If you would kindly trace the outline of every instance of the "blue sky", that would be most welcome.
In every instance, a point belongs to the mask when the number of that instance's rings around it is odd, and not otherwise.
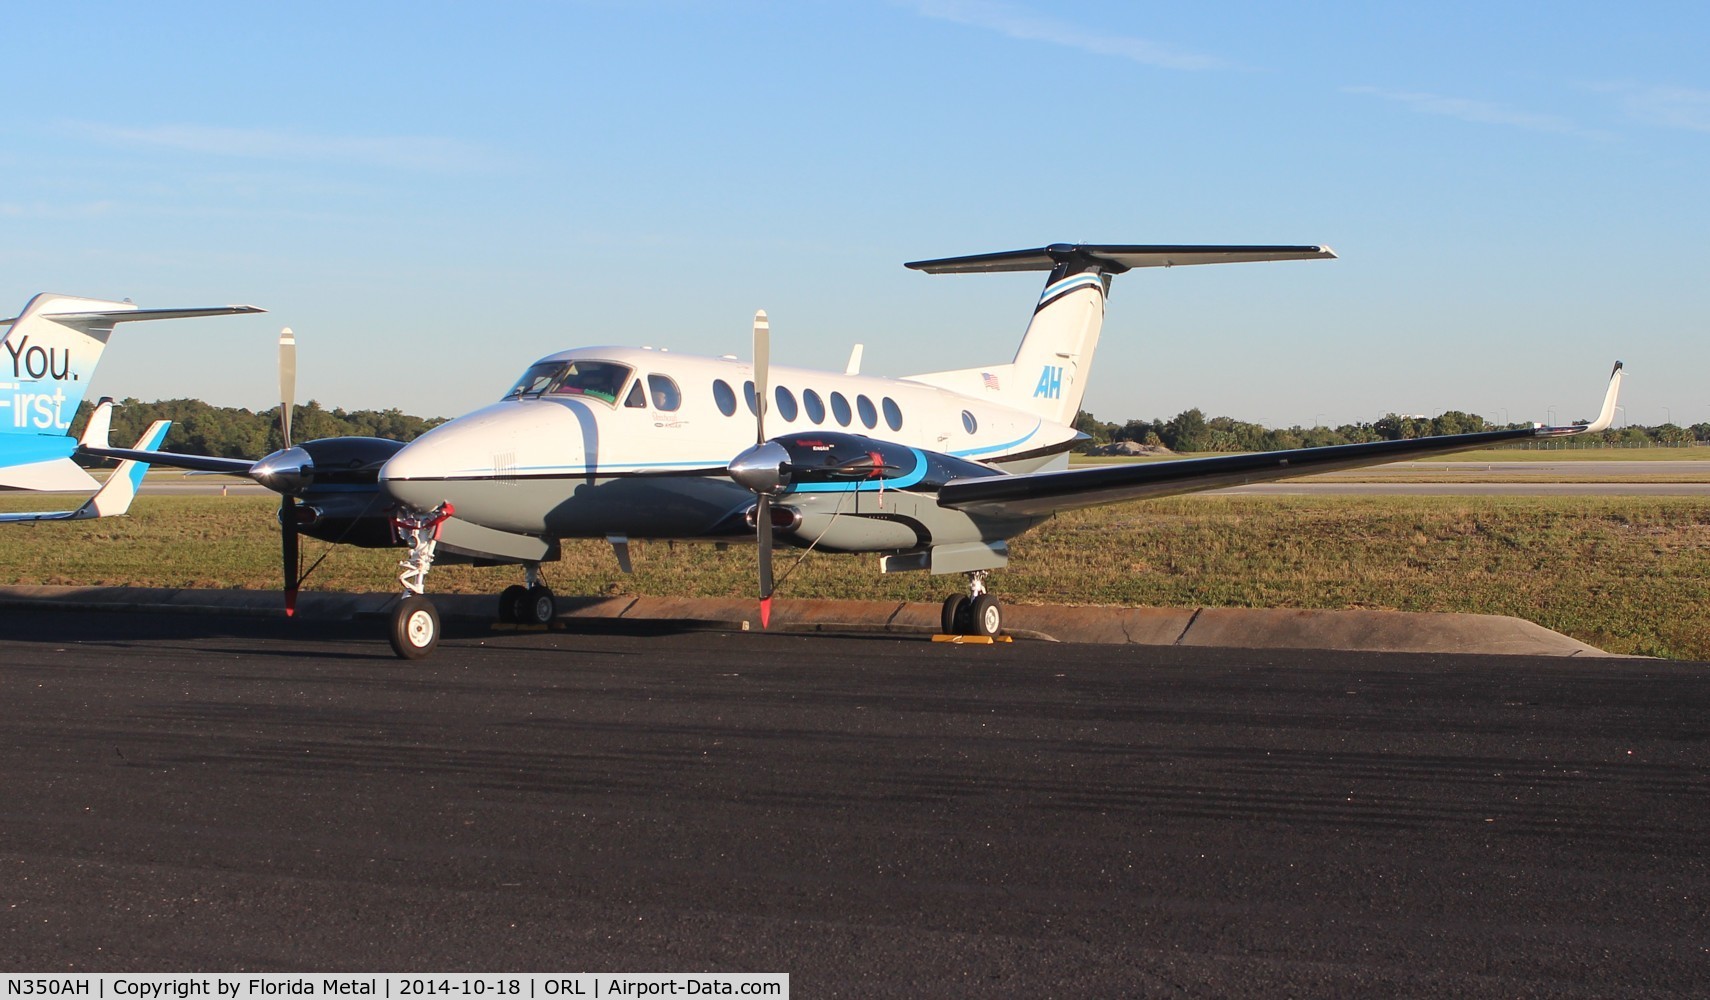
[[[121,328],[96,379],[98,393],[272,406],[274,332],[290,324],[300,339],[300,399],[453,416],[497,396],[533,358],[567,347],[611,343],[746,355],[752,310],[770,312],[776,362],[840,368],[852,343],[865,342],[868,372],[898,374],[1009,360],[1042,275],[923,276],[902,261],[1061,242],[1329,243],[1342,260],[1148,271],[1117,277],[1086,406],[1103,419],[1167,417],[1190,406],[1276,426],[1458,408],[1518,420],[1592,416],[1611,360],[1627,361],[1626,419],[1638,423],[1709,421],[1710,203],[1710,8],[1700,4],[1054,4],[976,0],[816,3],[609,2],[571,3],[60,4],[9,7],[0,174],[0,310],[15,310],[38,289],[133,299],[146,307],[254,302],[270,315]]]

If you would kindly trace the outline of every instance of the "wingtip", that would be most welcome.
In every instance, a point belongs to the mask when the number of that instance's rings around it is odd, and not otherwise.
[[[1596,433],[1607,429],[1612,425],[1617,406],[1620,386],[1624,371],[1623,363],[1617,359],[1612,369],[1604,402],[1597,419],[1587,426],[1582,433]]]

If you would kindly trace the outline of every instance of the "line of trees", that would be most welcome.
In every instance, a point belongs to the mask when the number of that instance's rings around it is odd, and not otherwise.
[[[1223,416],[1208,418],[1196,407],[1167,420],[1130,420],[1121,424],[1101,421],[1084,410],[1077,415],[1075,427],[1090,437],[1078,450],[1088,452],[1113,443],[1125,441],[1182,452],[1239,452],[1276,450],[1468,433],[1523,425],[1492,424],[1479,415],[1452,410],[1435,417],[1388,415],[1374,422],[1305,428],[1298,426],[1273,429]],[[1582,446],[1686,446],[1710,441],[1710,422],[1681,427],[1671,423],[1652,427],[1631,426],[1606,430],[1602,434],[1573,439]]]
[[[114,409],[110,442],[115,447],[130,447],[153,420],[167,418],[173,421],[164,450],[221,457],[257,459],[283,446],[278,407],[260,411],[211,405],[191,398],[147,402],[126,398]],[[442,422],[446,418],[424,418],[405,414],[396,409],[347,411],[340,409],[325,410],[316,400],[293,407],[292,438],[297,441],[340,436],[369,436],[409,441]],[[71,433],[80,435],[94,406],[85,400],[73,421]]]

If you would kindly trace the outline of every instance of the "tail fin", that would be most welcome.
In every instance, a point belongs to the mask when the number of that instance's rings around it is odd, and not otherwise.
[[[1136,268],[1231,262],[1335,258],[1335,253],[1323,246],[1136,246],[1056,244],[1038,249],[911,262],[904,266],[930,273],[972,273],[1002,271],[1046,270],[1050,273],[1014,359],[1011,364],[910,376],[914,380],[974,396],[995,393],[997,401],[1061,425],[1071,425],[1083,399],[1102,325],[1111,276]]]
[[[0,338],[0,433],[35,434],[63,434],[80,404],[114,326],[121,322],[263,312],[253,306],[231,306],[193,309],[140,309],[132,303],[41,293],[32,298],[18,317],[0,322],[10,326]]]

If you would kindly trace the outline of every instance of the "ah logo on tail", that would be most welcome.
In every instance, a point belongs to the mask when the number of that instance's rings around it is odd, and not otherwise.
[[[1040,378],[1033,394],[1034,398],[1055,399],[1060,399],[1062,395],[1063,381],[1063,368],[1059,366],[1046,366],[1042,368]]]

